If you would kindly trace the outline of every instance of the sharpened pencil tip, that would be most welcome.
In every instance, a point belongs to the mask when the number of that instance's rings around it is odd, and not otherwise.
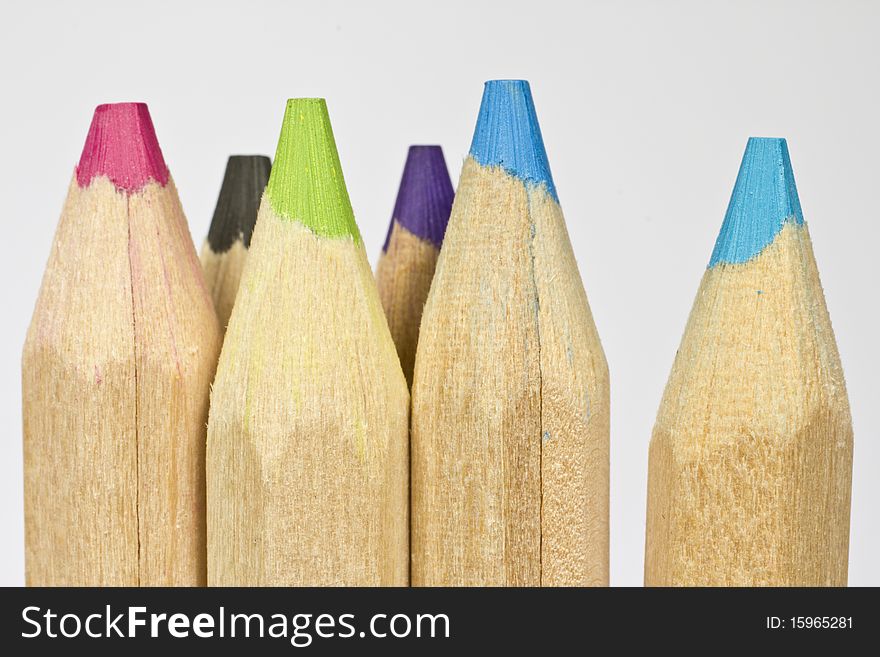
[[[215,210],[208,233],[208,243],[213,253],[222,253],[228,251],[237,240],[241,240],[245,248],[249,247],[262,196],[269,178],[271,167],[271,161],[268,157],[260,155],[235,155],[229,157]]]
[[[267,188],[268,198],[276,214],[285,219],[300,222],[317,234],[327,237],[350,237],[359,242],[360,236],[353,214],[325,101],[321,98],[288,99],[274,162]]]
[[[147,105],[143,103],[102,104],[96,108],[76,172],[79,187],[87,187],[95,177],[105,176],[120,190],[130,193],[139,192],[151,179],[164,186],[169,181],[169,173],[161,151]]]
[[[394,221],[419,238],[430,241],[438,250],[442,243],[452,206],[454,192],[441,146],[436,145],[412,145],[409,149],[387,237],[383,246],[383,251],[387,251]]]
[[[710,268],[720,263],[736,264],[745,262],[755,257],[772,242],[786,222],[802,224],[803,218],[786,140],[782,138],[760,138],[752,137],[748,141],[721,230],[718,237],[709,264]]]
[[[528,183],[535,185],[545,185],[549,194],[558,202],[558,197],[551,173],[529,85],[526,80],[491,80],[486,83],[471,147],[470,154],[477,162],[486,167],[499,167]]]

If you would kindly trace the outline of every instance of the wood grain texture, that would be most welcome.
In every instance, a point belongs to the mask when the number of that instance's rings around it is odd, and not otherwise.
[[[119,191],[104,177],[97,177],[84,190],[71,183],[24,348],[23,365],[26,555],[26,578],[28,585],[198,585],[206,583],[204,449],[209,389],[219,349],[219,329],[173,183],[163,186],[151,182],[136,194]]]
[[[412,580],[414,585],[569,585],[608,584],[609,389],[607,368],[559,207],[543,186],[529,186],[497,167],[485,168],[469,157],[465,162],[444,243],[422,319],[413,383],[412,456]]]
[[[408,392],[362,243],[350,237],[324,237],[297,222],[279,217],[264,197],[214,383],[208,437],[208,564],[210,585],[406,585],[408,581]]]
[[[777,586],[846,585],[847,571],[852,453],[852,427],[843,374],[806,226],[787,222],[772,243],[755,258],[742,264],[718,264],[705,272],[664,394],[650,446],[645,577],[646,585]]]
[[[395,221],[392,226],[387,249],[382,254],[376,267],[376,278],[381,301],[407,383],[411,385],[419,328],[423,309],[432,281],[439,251],[431,242],[420,238]]]
[[[228,324],[237,294],[244,265],[248,251],[244,244],[241,240],[237,240],[224,252],[215,254],[207,240],[202,246],[200,258],[207,285],[211,295],[221,328],[224,333]]]

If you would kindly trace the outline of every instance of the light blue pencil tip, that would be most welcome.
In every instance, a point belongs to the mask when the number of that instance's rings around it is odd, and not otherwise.
[[[786,140],[782,138],[759,138],[751,137],[748,141],[726,214],[710,260],[709,267],[722,263],[743,263],[755,257],[772,242],[786,222],[803,223],[803,217],[795,182]]]
[[[534,185],[544,184],[549,194],[558,202],[558,198],[552,177],[529,85],[526,80],[491,80],[486,83],[470,151],[470,155],[481,165],[489,167],[501,167],[508,173]]]

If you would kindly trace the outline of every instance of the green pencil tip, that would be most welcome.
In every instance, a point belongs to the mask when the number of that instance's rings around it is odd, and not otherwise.
[[[318,235],[329,237],[350,237],[357,243],[361,238],[356,224],[344,179],[326,105],[325,99],[289,99],[287,104],[275,158],[267,188],[268,198],[275,213],[285,219],[301,222]]]

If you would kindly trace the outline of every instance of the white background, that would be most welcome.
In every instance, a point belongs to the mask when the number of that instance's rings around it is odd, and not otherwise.
[[[408,144],[442,143],[454,182],[469,146],[485,79],[514,77],[530,79],[557,189],[612,374],[611,578],[614,585],[638,585],[642,582],[647,446],[659,401],[694,296],[720,226],[747,136],[786,136],[846,374],[855,430],[850,584],[880,584],[878,491],[880,407],[877,402],[878,348],[877,252],[880,233],[875,191],[880,183],[880,56],[880,2],[489,2],[445,0],[441,2],[79,2],[4,2],[0,11],[0,211],[5,232],[0,363],[0,584],[23,584],[23,542],[20,353],[62,203],[96,104],[117,101],[147,101],[197,244],[205,236],[229,153],[274,153],[286,97],[326,96],[356,218],[374,263],[384,237]]]

